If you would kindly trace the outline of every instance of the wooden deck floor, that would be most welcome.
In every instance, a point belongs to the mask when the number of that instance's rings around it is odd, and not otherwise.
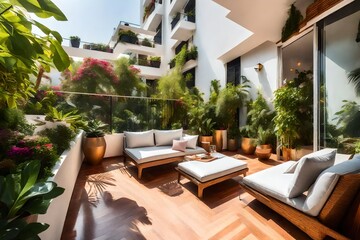
[[[111,158],[104,160],[100,166],[90,166],[84,163],[80,171],[74,190],[62,235],[63,240],[79,239],[178,239],[309,239],[305,234],[279,215],[242,191],[238,183],[240,176],[205,189],[203,200],[198,199],[196,186],[186,179],[181,179],[183,192],[175,196],[169,196],[161,190],[167,187],[169,183],[176,182],[177,174],[174,169],[176,163],[147,169],[143,173],[143,179],[138,180],[136,176],[137,170],[134,166],[123,167],[122,158]],[[274,157],[267,161],[259,161],[255,158],[250,157],[247,161],[250,174],[280,163]],[[230,156],[236,153],[225,152]]]

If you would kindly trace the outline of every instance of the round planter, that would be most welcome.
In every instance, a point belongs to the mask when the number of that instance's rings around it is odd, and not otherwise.
[[[237,143],[236,139],[228,139],[227,143],[227,147],[229,151],[236,151],[237,149]]]
[[[80,44],[80,40],[70,40],[71,47],[78,48],[79,48]]]
[[[213,136],[200,136],[200,143],[205,142],[210,142],[208,143],[213,144]]]
[[[260,159],[266,160],[270,158],[272,150],[271,145],[269,144],[265,144],[267,145],[258,145],[256,148],[255,152],[256,156]]]
[[[104,138],[105,137],[97,137],[91,138],[85,137],[83,143],[83,150],[85,157],[85,161],[91,165],[95,165],[100,164],[104,156],[106,148],[106,142]]]
[[[249,138],[243,137],[242,139],[241,146],[243,153],[246,154],[250,155],[254,154],[255,149],[256,147],[255,143],[255,139],[251,138]]]

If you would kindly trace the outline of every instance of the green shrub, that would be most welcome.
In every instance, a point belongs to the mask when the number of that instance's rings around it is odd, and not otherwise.
[[[39,132],[39,135],[42,136],[46,137],[51,141],[49,142],[53,143],[57,153],[60,156],[65,150],[69,149],[70,145],[70,142],[74,139],[75,135],[75,132],[71,130],[71,129],[64,125],[59,125],[55,128],[50,128],[42,130],[44,131]]]

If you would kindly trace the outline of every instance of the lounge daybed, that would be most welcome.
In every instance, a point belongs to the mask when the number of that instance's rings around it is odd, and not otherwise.
[[[124,132],[124,165],[128,159],[134,163],[138,170],[138,178],[141,179],[143,169],[146,168],[183,160],[186,155],[198,154],[207,152],[202,148],[197,146],[198,136],[187,135],[183,136],[183,132],[181,128],[176,130],[153,130],[141,132]],[[174,145],[176,143],[180,145],[185,143],[184,148]]]
[[[262,171],[255,173],[244,178],[241,183],[242,188],[260,201],[286,218],[314,239],[323,239],[328,236],[335,239],[359,239],[360,233],[360,155],[356,156],[352,159],[334,165],[336,151],[325,149],[305,156],[297,162],[290,161]]]

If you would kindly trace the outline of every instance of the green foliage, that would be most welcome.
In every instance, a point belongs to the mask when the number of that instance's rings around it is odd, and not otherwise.
[[[235,124],[236,114],[238,108],[242,106],[245,102],[248,96],[248,90],[250,86],[248,85],[247,80],[243,83],[236,86],[230,83],[227,84],[226,88],[223,88],[220,92],[216,104],[216,116],[220,118],[225,127],[229,128],[231,126]]]
[[[39,239],[38,234],[46,230],[49,226],[48,224],[35,222],[28,224],[25,218],[26,217],[32,214],[42,214],[46,213],[52,199],[60,195],[64,192],[64,189],[57,186],[56,182],[46,181],[47,182],[37,181],[40,168],[40,161],[32,161],[25,166],[21,174],[13,174],[5,176],[0,176],[0,204],[1,208],[0,217],[0,235],[1,239],[6,239],[10,240],[14,239]]]
[[[161,61],[161,57],[159,56],[149,56],[149,60],[152,61],[162,62]]]
[[[263,129],[263,128],[261,125],[258,129],[257,134],[257,144],[259,145],[270,144],[274,138],[274,135],[272,129]]]
[[[102,122],[98,120],[92,119],[94,120],[90,120],[84,130],[86,131],[86,137],[91,138],[102,137],[105,135],[104,130],[106,126],[107,128],[107,124],[105,124]]]
[[[123,30],[123,29],[119,31],[118,36],[118,41],[123,42],[127,42],[136,43],[138,40],[137,34],[130,30]],[[126,38],[130,38],[125,41],[123,40]]]
[[[210,103],[215,105],[217,101],[220,91],[221,88],[220,81],[216,79],[215,79],[211,81],[210,90],[210,94],[209,101]]]
[[[80,41],[80,37],[76,36],[70,36],[70,40],[79,41]]]
[[[306,145],[311,144],[312,138],[312,125],[313,121],[312,110],[313,99],[312,88],[312,78],[311,71],[305,71],[301,72],[298,72],[298,77],[289,81],[282,87],[275,91],[275,96],[274,103],[276,114],[274,119],[275,127],[275,131],[278,137],[280,137],[282,144],[287,147],[294,147],[297,145]]]
[[[71,128],[74,130],[84,127],[86,124],[82,118],[82,116],[78,114],[77,115],[78,110],[73,110],[66,113],[65,114],[62,110],[58,110],[57,108],[49,106],[48,109],[49,109],[47,114],[46,115],[45,120],[50,121],[57,122],[55,121],[65,122],[69,124],[70,124]]]
[[[360,140],[357,140],[356,144],[355,142],[355,152],[356,154],[360,154]]]
[[[243,135],[252,138],[256,138],[263,137],[259,135],[261,135],[268,132],[272,133],[274,130],[273,117],[274,119],[275,114],[269,107],[261,92],[258,92],[255,101],[249,102],[247,117],[247,124],[241,128]],[[264,142],[261,139],[260,142]],[[270,136],[268,139],[269,140]]]
[[[198,56],[197,46],[193,45],[190,49],[186,51],[186,60],[190,60],[191,59],[196,60]]]
[[[14,131],[18,131],[23,134],[28,135],[32,135],[35,128],[35,126],[28,124],[22,111],[18,109],[12,109],[6,108],[4,109],[0,109],[0,129],[9,129]]]
[[[165,75],[164,75],[158,80],[157,93],[155,96],[156,97],[164,99],[177,99],[183,96],[186,90],[186,85],[180,68],[175,67],[174,69],[173,69]]]
[[[349,82],[353,83],[355,90],[357,96],[360,96],[360,68],[356,68],[358,69],[355,69],[348,74],[348,76]],[[359,21],[359,25],[360,27],[360,23]]]
[[[230,127],[227,132],[227,138],[230,139],[236,139],[240,137],[241,135],[241,133],[239,127],[238,127],[234,125]]]
[[[153,46],[149,39],[148,38],[144,38],[141,42],[141,45],[149,47],[153,47]]]
[[[48,128],[38,133],[41,136],[47,137],[54,146],[58,155],[60,156],[64,151],[70,148],[70,142],[74,139],[75,135],[75,132],[71,130],[71,129],[64,125],[59,125],[55,128]]]
[[[339,130],[344,136],[345,137],[360,137],[360,130],[359,126],[360,120],[360,105],[356,103],[358,102],[352,101],[343,100],[343,104],[340,111],[336,112],[335,114],[337,121],[338,119],[337,125]]]
[[[1,18],[0,19],[0,34],[1,38],[0,45],[1,52],[0,65],[0,106],[16,107],[22,99],[26,99],[33,94],[33,90],[30,81],[30,75],[37,75],[40,64],[43,69],[50,72],[50,67],[54,65],[60,71],[64,70],[69,64],[69,57],[61,46],[62,39],[59,33],[55,32],[38,22],[30,18],[30,12],[41,18],[53,17],[58,20],[67,20],[61,11],[49,0],[39,2],[27,0],[16,1],[4,0],[0,5]],[[32,33],[33,27],[39,28],[46,36],[41,37]]]
[[[119,79],[119,83],[116,87],[115,85],[115,90],[116,94],[124,96],[131,96],[135,95],[139,96],[143,94],[145,92],[146,88],[146,83],[142,82],[138,74],[139,72],[140,71],[129,64],[129,60],[126,58],[121,58],[115,61],[115,73],[118,79]]]
[[[299,27],[300,23],[303,19],[303,17],[300,11],[296,8],[294,4],[292,4],[288,12],[288,16],[289,15],[282,30],[282,37],[281,39],[283,42],[287,40],[291,35],[299,30]]]

